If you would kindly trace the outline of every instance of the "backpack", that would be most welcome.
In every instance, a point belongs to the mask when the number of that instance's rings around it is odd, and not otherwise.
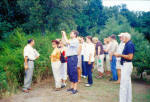
[[[63,54],[62,52],[60,58],[61,63],[65,63],[66,61],[66,59],[64,55]]]

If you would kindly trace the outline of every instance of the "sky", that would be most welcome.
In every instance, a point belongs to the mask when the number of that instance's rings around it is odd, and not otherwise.
[[[143,11],[147,12],[150,11],[150,0],[102,0],[103,2],[103,6],[107,6],[108,7],[117,5],[126,4],[128,9],[131,11]]]

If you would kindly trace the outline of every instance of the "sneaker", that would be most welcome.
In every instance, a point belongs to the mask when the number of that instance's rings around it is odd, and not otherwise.
[[[66,86],[65,85],[61,85],[61,88],[65,88]]]
[[[114,78],[110,78],[109,81],[117,81],[112,79]]]
[[[83,76],[83,78],[88,78],[85,76]]]
[[[73,88],[71,88],[66,90],[69,92],[70,91],[73,91]]]
[[[29,93],[29,90],[21,90],[25,93]]]
[[[79,92],[76,90],[72,90],[72,94],[75,94]]]
[[[60,88],[55,88],[55,91],[60,91],[62,89]]]
[[[98,79],[100,79],[104,77],[99,75],[95,77]]]
[[[86,87],[91,87],[93,85],[89,84],[85,84]]]

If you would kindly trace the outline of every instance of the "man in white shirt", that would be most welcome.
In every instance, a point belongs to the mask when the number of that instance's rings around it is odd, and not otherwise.
[[[118,75],[118,80],[114,83],[119,84],[120,84],[121,76],[121,70],[122,66],[120,62],[121,61],[121,57],[117,57],[116,59],[117,61],[116,63],[116,67]],[[119,37],[121,42],[120,43],[117,49],[116,53],[121,54],[122,54],[125,44],[123,41],[123,34],[125,33],[122,33],[118,35]]]
[[[36,51],[37,50],[32,47],[36,44],[35,43],[33,39],[29,39],[31,40],[28,40],[28,44],[25,46],[23,56],[24,54],[24,64],[25,74],[24,81],[23,92],[24,92],[28,93],[29,91],[30,89],[31,91],[31,86],[33,73],[34,67],[34,59],[35,61],[38,57],[39,59],[40,54]]]
[[[110,80],[111,81],[117,81],[118,79],[116,67],[116,56],[115,58],[114,53],[116,53],[118,45],[118,42],[116,41],[116,37],[113,33],[109,38],[110,40],[109,50],[110,60],[111,67],[112,77]]]
[[[89,87],[93,84],[92,73],[93,64],[95,59],[94,57],[95,51],[95,47],[93,43],[92,42],[92,37],[91,36],[87,36],[86,38],[86,42],[87,42],[85,46],[86,46],[85,50],[86,49],[84,53],[85,53],[84,58],[86,68],[88,79],[88,83],[84,85],[87,87]]]

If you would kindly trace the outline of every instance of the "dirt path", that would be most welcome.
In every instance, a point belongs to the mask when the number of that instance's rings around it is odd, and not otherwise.
[[[88,88],[83,86],[85,81],[86,83],[86,79],[81,80],[83,81],[83,82],[79,84],[79,93],[75,95],[73,95],[70,93],[66,92],[66,88],[60,91],[54,91],[54,88],[53,79],[46,80],[39,84],[34,86],[32,91],[28,94],[27,93],[19,92],[15,95],[12,96],[8,98],[4,98],[3,100],[0,100],[0,102],[118,102],[119,89],[119,85],[114,84],[108,81],[108,78],[100,79],[96,79],[94,78],[94,84],[93,86]],[[133,102],[150,102],[150,85],[148,85],[142,82],[134,81],[133,82]],[[94,77],[96,76],[92,76]]]

